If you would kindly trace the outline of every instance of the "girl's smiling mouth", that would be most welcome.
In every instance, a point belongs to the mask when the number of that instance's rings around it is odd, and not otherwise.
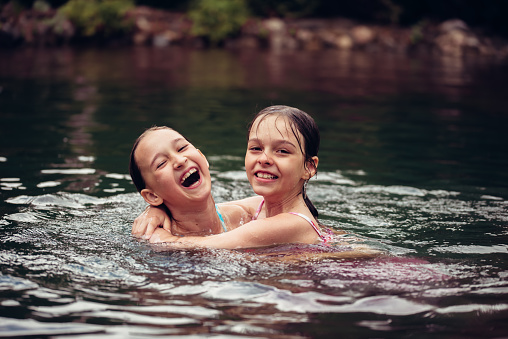
[[[278,177],[272,174],[265,172],[256,172],[255,175],[258,178],[263,179],[267,179],[274,180],[278,178]]]
[[[180,181],[181,185],[187,188],[191,188],[191,186],[197,186],[199,183],[201,178],[199,172],[196,168],[195,169],[194,167],[185,172]]]

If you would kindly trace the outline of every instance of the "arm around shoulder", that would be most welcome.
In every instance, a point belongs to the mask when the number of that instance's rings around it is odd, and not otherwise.
[[[306,221],[299,217],[287,213],[283,213],[276,216],[259,220],[252,221],[227,233],[202,237],[199,236],[176,237],[164,230],[158,229],[149,241],[154,243],[171,242],[168,246],[174,248],[186,248],[203,247],[229,249],[251,248],[271,246],[280,244],[291,243],[315,243],[319,240],[316,232],[310,227]]]
[[[251,197],[233,201],[221,203],[220,202],[219,206],[238,206],[242,208],[247,212],[252,215],[255,213],[263,200],[262,196],[257,195]]]

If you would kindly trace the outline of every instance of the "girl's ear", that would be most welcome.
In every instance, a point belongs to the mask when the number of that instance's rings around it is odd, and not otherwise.
[[[311,159],[306,162],[305,167],[305,172],[302,178],[305,180],[309,180],[311,178],[317,173],[317,169],[319,161],[319,159],[317,156],[313,156]]]
[[[197,149],[200,154],[205,158],[207,165],[208,169],[209,168],[209,164],[207,158],[206,160],[206,156],[198,149]]]
[[[149,189],[144,189],[140,192],[145,201],[149,204],[153,206],[158,206],[162,204],[164,200],[155,193]]]

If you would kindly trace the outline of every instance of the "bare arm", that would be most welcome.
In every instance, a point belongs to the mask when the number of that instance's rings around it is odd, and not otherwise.
[[[171,221],[163,208],[151,206],[150,205],[134,220],[131,232],[134,236],[146,239],[150,239],[155,230],[162,227],[169,232],[171,232]],[[228,219],[231,223],[230,227],[235,228],[248,222],[252,219],[252,216],[259,205],[261,203],[262,197],[258,196],[248,198],[219,204],[220,208],[224,208],[224,211],[228,211],[227,215]]]
[[[229,249],[262,247],[287,243],[307,243],[309,244],[318,242],[318,235],[307,222],[300,217],[286,213],[282,213],[276,216],[259,220],[252,221],[244,225],[229,232],[216,235],[202,237],[196,236],[179,237],[171,235],[171,233],[159,228],[154,233],[150,239],[151,243],[167,243],[168,247],[173,248],[188,248],[203,247]]]

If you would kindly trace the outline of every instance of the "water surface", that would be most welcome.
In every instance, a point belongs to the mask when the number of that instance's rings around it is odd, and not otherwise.
[[[129,48],[104,50],[63,48],[1,51],[0,62],[0,336],[102,337],[229,336],[282,338],[437,337],[503,337],[508,335],[508,210],[507,167],[506,62],[486,59],[448,59],[435,56],[375,55],[329,51],[278,54],[265,51],[242,51]],[[294,105],[312,114],[320,126],[322,142],[318,177],[309,184],[309,195],[320,212],[320,221],[350,234],[347,238],[382,250],[387,254],[373,259],[331,259],[285,262],[239,251],[211,250],[161,252],[130,236],[131,222],[146,206],[128,178],[128,155],[135,137],[152,124],[171,126],[185,135],[206,154],[211,164],[215,200],[219,202],[253,195],[242,169],[247,125],[254,113],[271,104]],[[280,249],[298,251],[299,246],[287,246]]]

